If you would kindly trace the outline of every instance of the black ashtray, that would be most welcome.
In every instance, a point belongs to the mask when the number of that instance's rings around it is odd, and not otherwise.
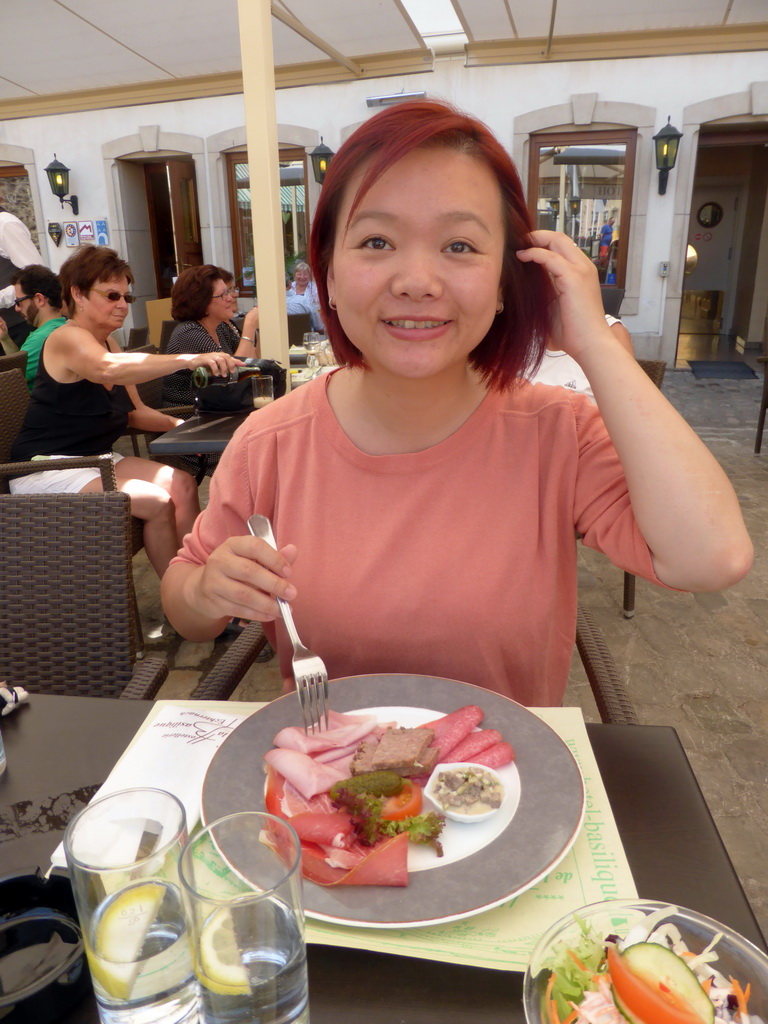
[[[81,933],[68,880],[56,877],[46,880],[37,874],[8,878],[0,882],[0,1020],[5,1024],[51,1024],[62,1016],[92,989]]]

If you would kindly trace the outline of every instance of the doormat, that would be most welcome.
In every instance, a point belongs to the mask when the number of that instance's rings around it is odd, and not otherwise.
[[[758,376],[753,369],[743,362],[729,361],[688,360],[691,371],[697,379],[713,378],[728,379],[750,379]]]

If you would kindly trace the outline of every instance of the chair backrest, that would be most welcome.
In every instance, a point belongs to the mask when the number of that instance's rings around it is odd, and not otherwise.
[[[158,347],[159,353],[162,354],[166,352],[167,346],[171,336],[179,321],[171,320],[162,320],[160,336]]]
[[[14,369],[0,374],[0,463],[9,462],[11,448],[21,428],[30,398],[25,378],[21,370]],[[0,480],[0,493],[8,493],[7,481]]]
[[[149,338],[149,327],[136,327],[130,328],[129,333],[127,349],[132,350],[147,345]]]
[[[35,692],[97,696],[119,696],[132,677],[137,649],[134,588],[131,561],[131,531],[130,498],[122,492],[104,493],[0,496],[0,619],[4,641],[0,645],[0,679]]]
[[[625,293],[625,289],[612,286],[601,285],[601,293],[604,311],[607,314],[618,318],[621,306]]]
[[[637,362],[658,388],[661,389],[667,363],[663,360],[644,360],[638,359]]]
[[[26,368],[28,353],[21,350],[10,355],[0,355],[0,373],[14,369],[19,369],[24,375]]]
[[[162,408],[163,376],[152,380],[140,383],[136,385],[139,396],[144,404],[151,408],[158,409]]]
[[[292,346],[302,346],[303,342],[303,335],[312,330],[310,313],[288,314],[288,328],[289,344]]]

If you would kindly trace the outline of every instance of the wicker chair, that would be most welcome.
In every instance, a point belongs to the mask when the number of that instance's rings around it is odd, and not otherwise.
[[[28,353],[21,350],[10,355],[0,355],[0,373],[14,369],[19,369],[24,375],[26,368]]]
[[[628,572],[624,572],[623,616],[628,619],[633,617],[635,613],[636,576]],[[662,360],[637,360],[638,363],[656,386],[661,389],[666,368],[666,362]]]
[[[149,331],[148,327],[134,327],[129,329],[128,341],[127,346],[127,350],[134,350],[142,348],[146,346],[148,342],[148,335]]]
[[[161,331],[158,346],[159,353],[163,354],[166,352],[168,343],[174,330],[178,325],[179,321],[171,319],[171,320],[162,320]]]
[[[40,462],[10,463],[11,449],[23,423],[30,397],[23,374],[19,369],[0,374],[0,495],[10,494],[9,477],[27,472],[40,472]],[[69,457],[67,468],[98,468],[101,473],[104,490],[116,490],[113,462],[110,456]],[[143,548],[143,521],[131,516],[132,553],[135,554]],[[135,613],[138,621],[138,605]]]
[[[637,716],[609,649],[601,632],[590,612],[579,605],[577,616],[576,646],[586,673],[602,722],[613,724],[640,724]]]
[[[261,624],[257,622],[251,622],[218,661],[206,677],[198,683],[191,695],[191,699],[200,700],[228,700],[267,643]]]
[[[577,617],[576,646],[585,669],[601,719],[604,723],[619,724],[638,724],[638,719],[626,689],[603,636],[590,612],[579,606]],[[228,700],[267,642],[260,623],[254,622],[249,625],[220,659],[205,679],[200,682],[191,695],[192,700]]]
[[[759,412],[758,419],[754,450],[754,454],[760,454],[762,445],[762,440],[766,416],[766,411],[768,408],[768,356],[765,355],[757,357],[757,362],[762,363],[764,367],[764,374],[763,387]]]
[[[139,647],[132,568],[130,498],[121,492],[0,496],[0,615],[4,636],[0,651],[0,678],[34,692],[87,696],[103,696],[145,699],[153,698],[169,672],[165,660],[154,656],[136,662]]]

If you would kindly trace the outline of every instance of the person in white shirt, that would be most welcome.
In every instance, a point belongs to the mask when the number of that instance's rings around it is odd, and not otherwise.
[[[32,240],[28,227],[17,217],[0,206],[0,308],[4,309],[3,317],[8,334],[15,345],[20,348],[32,328],[24,316],[15,309],[17,295],[10,278],[17,272],[32,264],[42,264],[43,260]]]
[[[543,356],[541,364],[535,374],[529,378],[532,383],[566,387],[578,393],[586,395],[594,401],[594,397],[588,379],[577,362],[565,352],[548,346]],[[605,313],[605,318],[618,342],[632,355],[633,347],[630,334],[619,319]]]

